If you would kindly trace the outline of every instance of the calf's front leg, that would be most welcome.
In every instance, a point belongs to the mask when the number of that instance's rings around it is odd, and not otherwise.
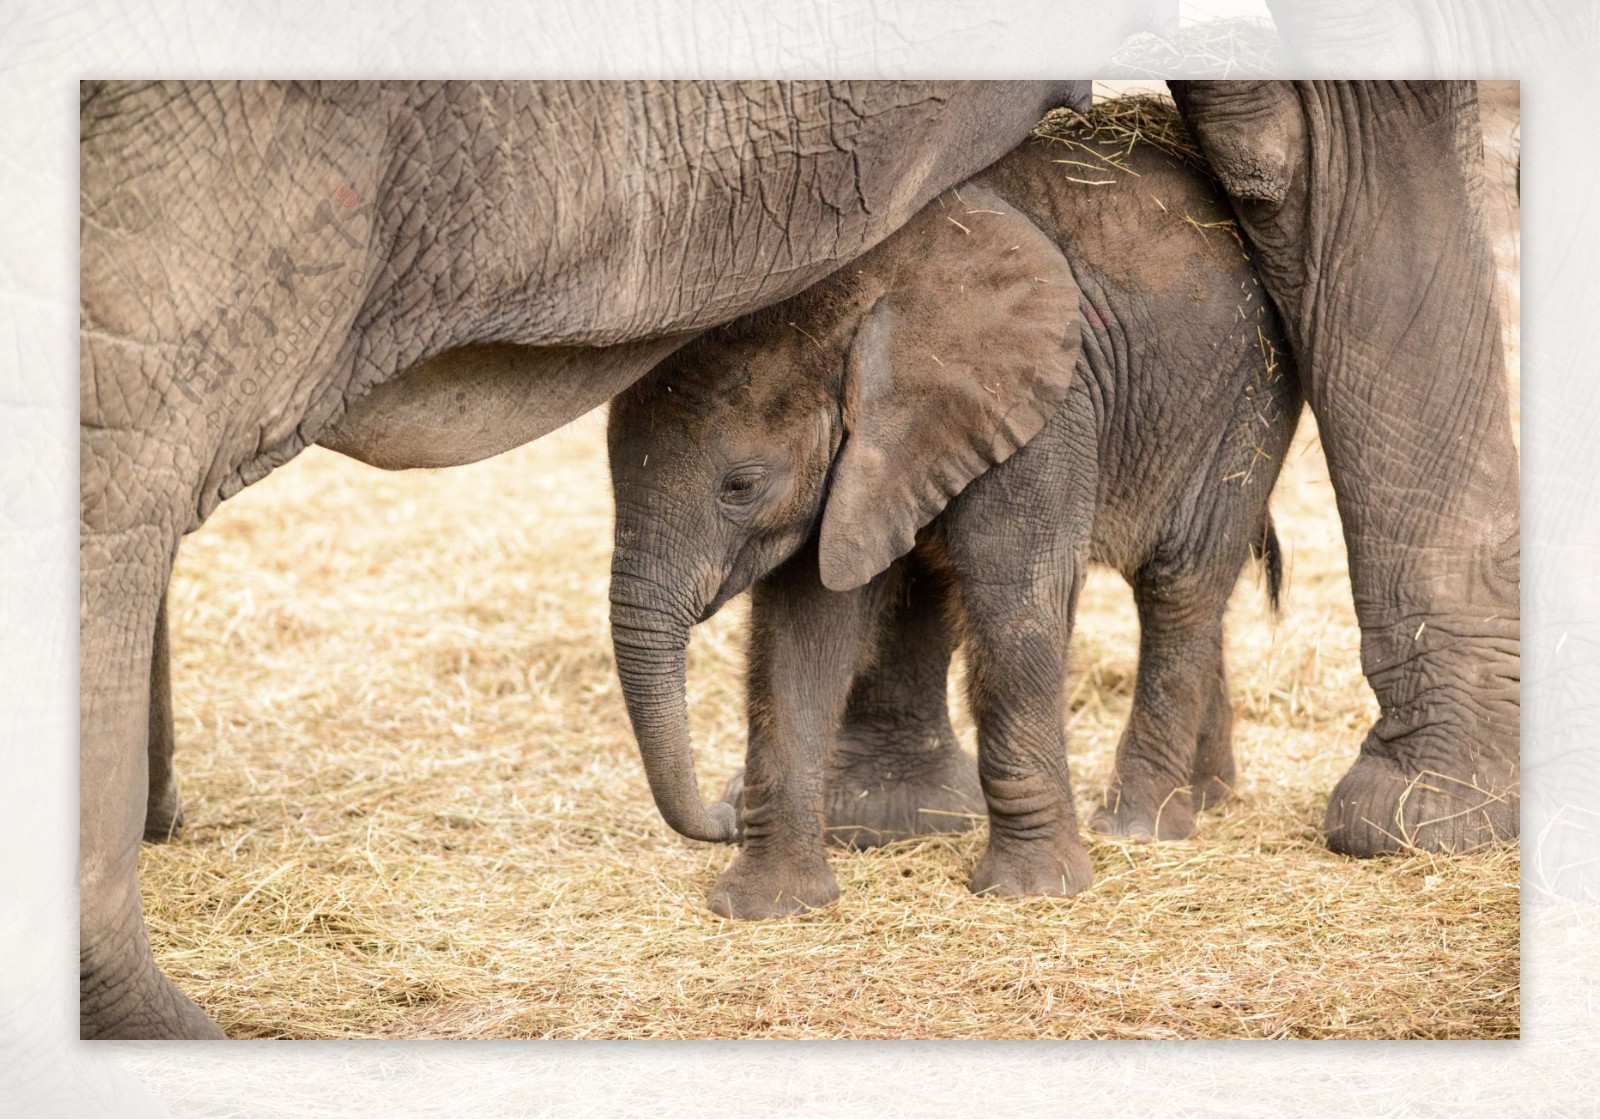
[[[724,917],[746,919],[778,917],[824,906],[838,897],[838,885],[824,855],[825,815],[825,761],[858,665],[868,648],[867,635],[881,592],[883,576],[864,587],[844,593],[829,592],[820,583],[814,549],[806,549],[753,587],[748,676],[749,734],[741,813],[744,838],[742,850],[713,886],[709,907]]]

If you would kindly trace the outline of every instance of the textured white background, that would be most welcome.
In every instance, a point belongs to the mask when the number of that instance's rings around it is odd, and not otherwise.
[[[1524,80],[1523,429],[1525,868],[1524,1042],[1445,1044],[438,1044],[88,1044],[76,1042],[76,901],[76,82],[79,77],[207,76],[804,77],[1092,77],[1115,45],[1139,27],[1120,0],[857,0],[497,0],[468,7],[456,0],[265,0],[227,10],[181,0],[61,4],[7,0],[0,14],[0,581],[0,1114],[9,1115],[1117,1115],[1600,1115],[1600,1047],[1594,1036],[1600,987],[1600,645],[1600,210],[1596,210],[1595,5],[1561,0],[1417,0],[1428,26],[1477,40],[1414,40],[1377,76],[1371,52],[1315,52],[1296,76],[1519,77]],[[1262,7],[1258,0],[1183,2],[1184,21]]]

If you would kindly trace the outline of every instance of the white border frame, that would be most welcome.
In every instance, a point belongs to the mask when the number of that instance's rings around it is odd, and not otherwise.
[[[1490,29],[1480,50],[1422,39],[1402,50],[1388,74],[1522,78],[1527,195],[1522,248],[1525,862],[1524,1041],[1423,1047],[1383,1043],[1012,1044],[554,1043],[80,1044],[70,947],[76,940],[76,218],[75,93],[79,76],[458,75],[478,76],[1087,77],[1126,31],[1121,3],[1086,0],[929,0],[920,7],[883,0],[497,0],[481,3],[274,0],[214,13],[184,0],[92,1],[58,15],[42,0],[14,0],[0,27],[8,57],[0,77],[0,694],[7,743],[0,807],[0,1110],[7,1115],[861,1115],[1593,1115],[1600,1110],[1600,1048],[1588,1023],[1600,986],[1600,908],[1553,893],[1592,897],[1600,862],[1558,868],[1541,863],[1539,842],[1566,828],[1588,838],[1600,822],[1600,324],[1600,209],[1591,204],[1600,173],[1591,106],[1581,100],[1595,73],[1597,14],[1592,4],[1504,0],[1448,5],[1441,27]],[[1372,58],[1320,58],[1313,77],[1362,76]],[[1185,3],[1185,19],[1260,5],[1249,0]]]

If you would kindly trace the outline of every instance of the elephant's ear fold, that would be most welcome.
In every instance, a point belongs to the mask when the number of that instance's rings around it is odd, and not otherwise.
[[[840,591],[862,585],[912,548],[916,533],[974,478],[1005,459],[1040,431],[1067,396],[1081,348],[1079,290],[1062,253],[1039,228],[988,190],[969,185],[943,195],[860,263],[862,272],[881,273],[885,290],[860,324],[848,355],[843,397],[846,437],[836,462],[818,540],[821,576],[826,587]]]
[[[1206,158],[1211,171],[1233,200],[1283,204],[1303,157],[1304,121],[1293,83],[1277,81],[1172,82],[1171,89],[1185,121]]]

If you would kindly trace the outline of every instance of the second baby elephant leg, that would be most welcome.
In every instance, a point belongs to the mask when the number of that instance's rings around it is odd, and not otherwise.
[[[844,713],[826,763],[826,819],[828,844],[862,849],[922,835],[967,831],[983,820],[985,808],[975,759],[961,747],[950,718],[946,681],[959,635],[948,614],[950,591],[946,577],[931,571],[914,551],[892,569],[878,626],[881,636],[875,656],[861,668],[851,687]],[[724,798],[738,807],[743,805],[745,775],[742,771],[731,780]]]
[[[883,578],[850,592],[828,592],[817,579],[815,552],[804,551],[753,587],[748,674],[749,735],[741,805],[744,846],[711,890],[709,908],[725,917],[748,919],[776,917],[824,906],[839,896],[837,883],[824,855],[824,764],[856,667],[868,645],[868,631],[876,616]]]
[[[1191,796],[1195,810],[1212,809],[1233,795],[1236,779],[1236,769],[1232,744],[1233,712],[1225,669],[1219,656],[1208,713],[1199,730],[1195,759],[1191,774]]]
[[[950,590],[946,579],[928,569],[914,552],[900,564],[903,576],[886,590],[890,600],[880,623],[883,637],[876,656],[856,678],[827,765],[827,822],[829,843],[865,848],[919,835],[970,830],[983,818],[984,806],[975,760],[961,748],[950,720],[947,693],[949,666],[958,636],[947,611]]]

